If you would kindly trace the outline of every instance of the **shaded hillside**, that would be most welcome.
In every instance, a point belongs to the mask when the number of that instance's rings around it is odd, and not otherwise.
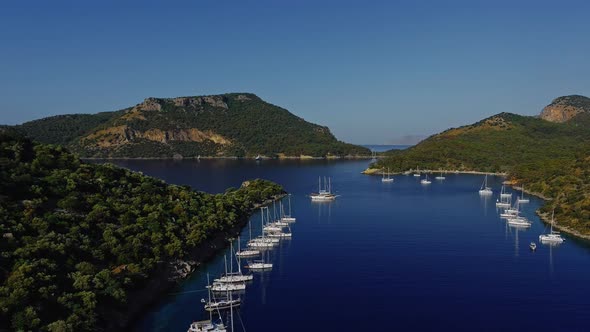
[[[387,168],[399,172],[417,168],[435,170],[440,169],[466,171],[505,172],[516,183],[524,183],[529,190],[554,199],[543,207],[544,212],[556,206],[556,217],[560,224],[590,236],[590,114],[581,113],[564,123],[551,122],[538,118],[505,113],[501,113],[471,125],[452,129],[430,137],[417,145],[406,150],[390,151],[388,157],[372,165],[373,169]]]
[[[168,185],[162,181],[110,165],[85,164],[61,147],[39,144],[0,130],[0,268],[0,331],[76,331],[117,330],[125,325],[130,308],[141,306],[133,295],[144,290],[151,281],[167,271],[186,272],[187,261],[212,249],[212,242],[224,238],[229,230],[246,220],[256,204],[283,193],[281,187],[268,181],[258,180],[247,182],[240,188],[215,195],[194,191],[184,186]],[[143,296],[148,298],[158,295],[151,293]]]
[[[121,111],[92,115],[58,116],[26,123],[19,127],[28,135],[43,142],[64,144],[84,157],[123,157],[158,158],[212,156],[255,156],[259,154],[269,156],[281,155],[292,156],[306,155],[319,157],[323,156],[366,155],[371,153],[368,149],[339,141],[333,136],[328,128],[310,123],[282,108],[265,102],[254,94],[226,94],[210,96],[170,98],[147,98],[144,102]]]

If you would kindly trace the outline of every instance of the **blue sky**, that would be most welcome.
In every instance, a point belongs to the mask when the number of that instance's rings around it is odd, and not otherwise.
[[[329,126],[339,139],[359,144],[400,143],[404,136],[427,135],[505,111],[523,114],[536,114],[555,97],[567,94],[590,95],[590,3],[582,1],[225,1],[22,1],[0,2],[0,123],[14,124],[50,115],[68,113],[90,113],[120,109],[137,103],[149,96],[167,97],[235,92],[251,92],[310,121]]]

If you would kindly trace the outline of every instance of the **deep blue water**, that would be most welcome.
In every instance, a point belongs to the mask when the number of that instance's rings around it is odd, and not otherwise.
[[[231,186],[237,187],[248,178],[266,178],[280,183],[292,194],[293,214],[298,220],[292,227],[293,239],[285,241],[270,254],[275,268],[270,272],[256,275],[254,280],[247,288],[239,314],[247,331],[554,331],[588,331],[590,308],[590,248],[587,243],[567,237],[563,245],[553,248],[540,244],[536,252],[531,252],[527,245],[546,229],[533,212],[543,203],[532,197],[523,212],[535,222],[529,230],[514,230],[498,217],[494,204],[502,178],[490,178],[496,194],[490,199],[481,199],[477,192],[482,180],[482,176],[449,174],[445,181],[424,186],[413,176],[395,176],[395,183],[383,184],[379,178],[359,174],[367,165],[368,161],[295,161],[203,160],[198,161],[121,161],[117,164],[178,184],[188,184],[207,192],[221,192]],[[191,321],[206,317],[199,300],[207,295],[204,290],[206,272],[216,275],[223,270],[223,256],[219,255],[147,312],[135,326],[136,331],[185,331]],[[317,179],[319,175],[332,177],[334,190],[341,196],[333,203],[311,203],[306,195],[317,189]],[[252,216],[255,233],[259,232],[260,215]],[[241,324],[236,318],[236,332]]]

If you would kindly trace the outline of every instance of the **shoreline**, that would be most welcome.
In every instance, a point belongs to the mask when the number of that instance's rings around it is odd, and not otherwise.
[[[179,161],[182,160],[198,160],[202,159],[209,160],[222,160],[227,159],[234,160],[368,160],[375,159],[375,157],[368,155],[348,155],[344,156],[325,156],[321,157],[307,156],[282,156],[274,158],[270,157],[262,157],[258,159],[254,157],[220,156],[185,157],[181,158],[165,157],[79,157],[79,159],[83,161],[88,160],[167,160]],[[376,159],[380,159],[379,155]]]
[[[485,172],[473,170],[420,170],[416,171],[412,170],[401,172],[392,172],[388,174],[393,175],[405,175],[417,173],[420,174],[434,174],[438,173],[449,174],[461,174],[484,175],[490,175],[506,177],[508,176],[508,173],[494,172]],[[361,174],[370,175],[383,175],[385,174],[380,167],[378,170],[377,168],[368,168],[361,172]]]
[[[287,194],[283,193],[261,203],[254,204],[251,210],[247,212],[247,216],[240,220],[228,230],[224,232],[218,232],[212,235],[212,237],[190,251],[186,257],[166,262],[155,272],[153,277],[146,281],[144,285],[137,289],[130,291],[127,297],[126,310],[123,312],[117,312],[115,317],[121,317],[116,323],[106,328],[121,331],[126,331],[131,329],[140,321],[140,317],[167,295],[170,290],[186,280],[201,267],[209,262],[218,254],[229,246],[229,239],[234,238],[240,233],[256,210],[262,206],[266,206],[277,200],[284,198]],[[114,317],[107,317],[111,319]]]
[[[561,225],[556,222],[553,226],[560,231],[579,239],[586,240],[590,240],[590,234],[583,234],[576,230],[566,226]],[[537,197],[545,202],[554,200],[553,198],[547,197],[540,193],[527,190],[525,190],[514,181],[507,180],[502,183],[508,185],[514,189],[519,191],[523,191],[529,195]],[[480,172],[482,171],[456,171],[442,170],[443,174],[450,174],[448,173],[461,174],[492,175],[499,176],[508,177],[509,173]],[[540,208],[534,212],[546,226],[551,224],[550,216],[548,214],[540,212]],[[378,169],[374,169],[368,168],[360,173],[367,175],[382,175],[385,173]],[[436,171],[426,170],[421,170],[417,173],[440,173],[441,170]],[[410,174],[415,172],[409,171],[401,172],[390,173],[391,175]]]

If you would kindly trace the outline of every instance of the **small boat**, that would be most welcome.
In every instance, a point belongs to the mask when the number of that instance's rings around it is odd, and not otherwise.
[[[443,173],[441,169],[440,176],[436,176],[435,179],[438,180],[445,180],[446,178],[447,177],[443,176]]]
[[[258,154],[255,158],[256,161],[258,161],[262,160],[262,157]]]
[[[535,251],[537,247],[537,246],[535,242],[531,242],[529,246],[532,251]]]
[[[559,244],[564,242],[565,241],[563,237],[561,236],[560,232],[554,231],[553,232],[554,216],[554,209],[552,213],[551,226],[550,233],[546,234],[541,234],[539,237],[539,241],[543,243],[555,244]]]
[[[324,177],[324,187],[322,190],[322,185],[321,176],[319,179],[319,188],[318,193],[312,193],[310,196],[312,201],[332,201],[336,199],[336,195],[332,194],[331,189],[331,179],[329,178],[326,180]]]
[[[385,173],[384,171],[383,176],[381,180],[383,183],[390,183],[394,181],[394,179],[390,177],[389,170],[388,168],[387,173]]]
[[[426,185],[431,184],[431,182],[428,178],[428,174],[426,174],[424,180],[423,178],[420,182],[421,184],[425,184]]]
[[[479,192],[480,195],[485,196],[492,195],[493,193],[490,187],[488,187],[487,182],[487,175],[486,173],[484,180],[480,189]]]
[[[521,203],[529,203],[529,199],[524,197],[524,183],[521,190],[521,196],[522,197],[518,198],[518,202]]]
[[[416,170],[416,172],[412,175],[415,177],[419,177],[421,176],[420,173],[418,166]]]

